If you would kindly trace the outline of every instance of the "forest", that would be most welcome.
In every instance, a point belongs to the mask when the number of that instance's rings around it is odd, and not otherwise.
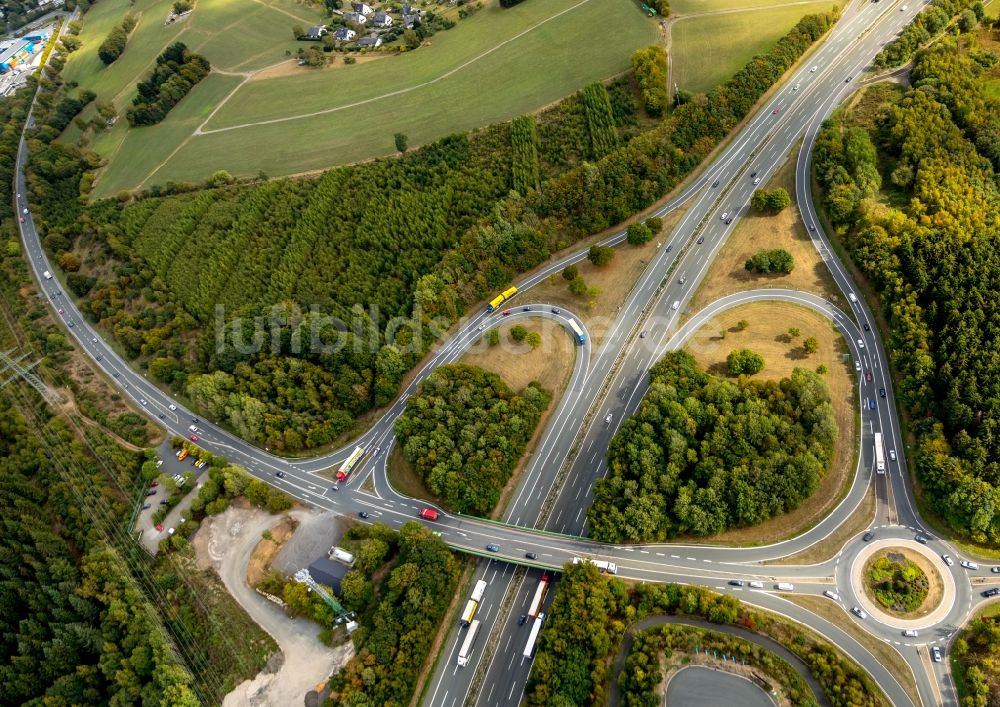
[[[958,689],[962,707],[988,707],[1000,702],[1000,638],[1000,624],[995,616],[987,616],[976,617],[962,631],[952,645],[952,654],[956,659],[959,669],[955,671],[955,679]]]
[[[1000,162],[1000,106],[984,81],[983,57],[971,39],[946,38],[918,55],[910,78],[914,87],[892,102],[881,104],[870,121],[830,120],[817,141],[814,166],[818,181],[825,190],[824,205],[856,263],[870,279],[890,326],[887,344],[897,379],[897,403],[907,416],[917,444],[913,459],[926,503],[956,531],[978,543],[1000,543],[1000,361],[997,357],[999,324],[1000,259],[994,238],[1000,227],[996,168]]]
[[[833,647],[795,624],[769,613],[750,608],[730,595],[721,595],[699,586],[647,583],[628,585],[616,578],[604,575],[591,563],[566,564],[555,588],[556,593],[537,643],[537,651],[525,693],[527,704],[533,706],[608,705],[610,680],[619,678],[609,673],[628,626],[651,615],[677,615],[703,619],[719,625],[733,624],[771,637],[802,660],[822,687],[832,707],[888,707],[888,702],[877,686],[860,667]],[[623,695],[643,692],[643,685],[633,680],[634,673],[619,680]]]
[[[182,100],[193,87],[209,74],[210,66],[206,58],[189,50],[181,41],[168,46],[157,58],[155,65],[147,78],[137,84],[137,95],[125,114],[131,126],[151,125],[161,122],[173,107]],[[102,53],[101,60],[111,64],[124,49],[127,31],[122,27],[122,35],[117,43],[113,37],[109,37],[105,43],[112,42],[108,47],[108,61]]]
[[[405,458],[432,492],[443,499],[448,508],[460,513],[484,516],[493,511],[514,468],[521,457],[551,399],[551,393],[534,382],[515,395],[499,375],[472,366],[458,364],[438,367],[407,400],[406,410],[396,421],[395,430]]]
[[[595,483],[594,502],[588,512],[591,537],[606,542],[657,542],[680,535],[706,536],[731,528],[751,525],[792,510],[810,496],[830,465],[837,433],[828,387],[817,373],[797,368],[790,377],[779,381],[727,380],[705,373],[690,354],[682,351],[669,353],[650,370],[650,387],[636,415],[627,420],[612,440],[608,451],[609,475]]]
[[[186,396],[193,408],[256,443],[285,453],[330,445],[351,430],[355,418],[395,397],[400,379],[468,307],[578,239],[618,223],[671,190],[749,110],[756,100],[833,22],[835,15],[808,15],[766,54],[758,57],[702,101],[689,102],[658,123],[639,113],[636,90],[626,78],[605,87],[621,144],[597,160],[591,150],[610,145],[604,98],[591,95],[590,118],[582,91],[536,116],[540,186],[534,190],[525,126],[518,127],[517,185],[528,193],[515,192],[512,127],[508,123],[450,137],[400,157],[331,170],[320,177],[236,183],[223,171],[201,186],[170,183],[139,196],[83,203],[99,162],[95,154],[51,140],[40,128],[31,149],[31,197],[46,249],[63,266],[72,292],[85,300],[81,308],[142,370]],[[603,137],[591,137],[591,124]]]
[[[360,628],[351,636],[358,653],[330,680],[331,698],[338,704],[353,706],[409,704],[446,610],[457,589],[462,566],[442,540],[420,523],[411,522],[402,526],[398,534],[383,524],[354,527],[345,534],[345,545],[356,553],[357,565],[342,581],[344,607],[357,612]]]
[[[932,0],[896,38],[882,49],[873,62],[878,67],[896,67],[908,62],[920,47],[948,25],[952,18],[964,10],[971,9],[976,21],[983,21],[985,14],[983,3],[978,0]]]

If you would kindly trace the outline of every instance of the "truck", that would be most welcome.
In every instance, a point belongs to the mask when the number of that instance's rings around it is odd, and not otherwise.
[[[526,658],[532,658],[533,656],[538,636],[544,620],[544,614],[538,614],[531,626],[529,637],[524,650],[523,655]]]
[[[336,477],[338,482],[343,482],[347,480],[354,468],[364,455],[365,450],[362,446],[357,446],[350,455],[343,463],[337,472]]]
[[[576,556],[573,560],[573,564],[579,564],[582,562],[588,562],[595,565],[601,572],[612,574],[617,574],[617,565],[612,562],[600,560],[594,560],[590,558],[583,559]]]
[[[882,433],[874,433],[875,470],[877,474],[885,474],[885,466]]]
[[[43,277],[47,280],[51,280],[52,278],[50,271],[46,270],[43,273]]]
[[[476,584],[459,621],[462,626],[469,626],[472,621],[480,603],[488,583],[483,580],[479,580]]]
[[[337,546],[330,549],[329,556],[331,559],[335,559],[350,567],[354,565],[355,559],[353,554]]]
[[[457,662],[458,666],[463,667],[467,665],[471,654],[473,645],[477,636],[480,624],[480,620],[473,620],[470,624],[457,658]]]
[[[583,345],[586,341],[586,337],[582,329],[575,319],[570,319],[569,324],[575,336],[576,340],[579,345]]]
[[[493,312],[501,305],[515,296],[517,292],[517,287],[512,287],[497,295],[494,299],[490,301],[487,307],[487,312]]]
[[[536,618],[540,612],[549,584],[549,575],[543,574],[540,580],[528,611],[528,617],[532,619]]]

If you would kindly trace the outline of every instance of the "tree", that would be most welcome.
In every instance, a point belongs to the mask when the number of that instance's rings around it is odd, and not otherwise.
[[[577,296],[583,296],[587,294],[588,290],[585,280],[582,276],[577,276],[569,283],[569,289],[571,293]]]
[[[499,344],[500,340],[500,334],[498,329],[494,328],[487,333],[487,340],[489,346],[495,346]]]
[[[643,223],[637,222],[629,225],[627,229],[627,242],[632,245],[641,245],[647,243],[652,237],[652,232],[648,226]]]
[[[295,24],[292,28],[293,38],[298,40],[305,36],[305,30],[301,25]]]
[[[966,9],[960,14],[958,22],[958,27],[962,33],[968,33],[974,30],[978,24],[977,16],[972,9]]]
[[[764,369],[764,359],[758,354],[749,349],[739,349],[731,352],[727,357],[727,367],[731,375],[753,375]]]
[[[527,329],[521,325],[514,325],[510,330],[510,335],[512,340],[516,342],[520,342],[524,341],[528,333]]]
[[[768,192],[767,197],[767,206],[769,210],[776,213],[788,207],[791,203],[790,196],[785,188],[779,187]]]
[[[797,327],[791,327],[788,331],[789,336],[793,339],[800,336],[800,329]]]
[[[745,269],[752,272],[756,272],[762,274],[769,274],[773,273],[786,274],[790,273],[794,267],[794,263],[792,255],[787,251],[783,249],[774,249],[770,250],[760,250],[745,262]]]
[[[395,133],[394,138],[395,146],[398,152],[403,153],[407,152],[408,143],[408,139],[406,135],[402,133]]]
[[[412,50],[418,48],[421,43],[421,39],[413,29],[405,29],[403,33],[403,42],[407,49]]]
[[[746,330],[749,326],[749,322],[744,319],[738,320],[737,327],[738,331],[742,331]]]
[[[657,235],[662,229],[662,218],[654,216],[646,219],[645,224],[650,230],[653,236]]]
[[[602,267],[608,265],[614,257],[615,253],[613,248],[609,246],[595,245],[590,248],[588,255],[588,259],[596,266]]]
[[[530,345],[532,349],[536,349],[540,346],[542,342],[541,336],[537,331],[533,331],[528,333],[525,339],[526,343]]]
[[[562,277],[568,281],[572,281],[577,278],[578,274],[578,270],[576,266],[570,265],[565,267],[562,271]]]
[[[174,13],[178,15],[183,14],[191,10],[193,6],[190,0],[177,0],[173,5]]]
[[[817,352],[819,348],[818,341],[815,337],[807,337],[803,342],[803,347],[804,351],[808,354],[813,354]]]

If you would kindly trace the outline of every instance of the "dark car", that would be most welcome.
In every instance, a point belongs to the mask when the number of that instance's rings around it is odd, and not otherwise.
[[[732,586],[740,587],[744,587],[744,582],[741,580],[729,580],[728,584]]]
[[[866,332],[870,332],[871,331],[870,326],[866,321],[864,324],[863,322],[863,328]]]
[[[880,397],[884,399],[887,396],[886,391],[884,388],[879,388],[879,393]]]
[[[717,179],[712,185],[713,188],[718,187],[720,183]]]
[[[751,178],[755,178],[757,175],[757,171],[752,171],[750,175]]]
[[[518,620],[518,625],[520,626],[525,624],[527,620],[527,615],[520,615],[519,619]]]
[[[868,405],[871,410],[875,410],[877,407],[877,403],[875,399],[869,399],[868,404]]]
[[[865,532],[862,538],[864,542],[868,542],[874,538],[874,534],[872,531],[869,531]]]
[[[166,499],[162,499],[161,501],[160,499],[159,505],[163,506],[164,505],[168,505],[169,501]]]
[[[537,558],[537,554],[533,552],[528,552],[525,554],[525,558],[532,560],[536,560]]]
[[[146,492],[146,497],[154,495],[157,493],[156,489],[151,489]]]
[[[486,546],[486,549],[491,552],[499,552],[500,548],[498,545],[494,544],[491,543]]]
[[[725,222],[727,225],[732,223],[733,222],[733,218],[731,217],[729,217]]]
[[[561,314],[561,310],[559,308],[555,308],[555,307],[551,310],[553,314]]]
[[[994,587],[984,591],[981,593],[984,598],[989,598],[995,596],[1000,595],[1000,588]]]
[[[703,244],[705,240],[705,238],[706,237],[702,236],[697,240],[697,244]]]
[[[865,373],[866,382],[872,382],[873,380],[873,376],[870,370]]]
[[[276,477],[279,478],[285,478],[286,474],[282,471],[278,471],[277,473],[276,471]]]
[[[929,538],[921,534],[917,534],[914,539],[917,542],[923,544],[927,544],[929,540]]]
[[[151,508],[151,504],[149,503],[145,503],[142,507],[143,510],[146,510]]]
[[[666,251],[668,253],[672,251],[673,246],[672,244],[667,246]]]
[[[523,311],[532,311],[532,308],[529,306],[525,306],[523,309]]]
[[[850,83],[853,77],[854,76],[850,76],[845,79],[845,83]]]
[[[809,226],[809,230],[813,232],[815,232],[815,225],[811,224]]]
[[[364,511],[360,511],[358,514],[360,518],[366,519],[370,516],[369,515],[368,513]]]

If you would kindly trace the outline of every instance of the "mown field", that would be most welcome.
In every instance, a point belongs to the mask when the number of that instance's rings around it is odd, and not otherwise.
[[[766,51],[806,14],[829,10],[831,2],[812,2],[764,9],[701,16],[688,19],[679,18],[671,28],[671,80],[682,89],[696,93],[705,92],[724,81],[753,57]],[[684,3],[693,13],[723,10],[738,6],[775,4],[768,2],[730,2],[726,0]],[[838,1],[832,4],[841,7],[844,2]]]
[[[97,197],[172,180],[201,180],[220,168],[242,176],[264,171],[271,176],[314,170],[394,152],[393,134],[407,133],[411,146],[427,143],[450,133],[509,119],[546,105],[592,81],[626,70],[632,50],[658,40],[658,28],[627,0],[548,0],[501,11],[493,2],[449,31],[436,33],[419,51],[345,66],[340,58],[331,69],[270,73],[271,78],[254,79],[241,86],[203,128],[208,131],[270,120],[277,122],[199,135],[193,134],[243,77],[213,76],[198,85],[160,125],[133,130],[120,125],[95,140],[92,146],[111,161],[97,183]],[[282,61],[293,18],[266,7],[280,17],[271,28],[280,47],[271,52],[260,29],[257,10],[239,20],[238,29],[226,30],[224,14],[231,11],[232,0],[202,0],[188,28],[164,32],[206,55],[215,67],[240,72]],[[82,50],[70,61],[81,87],[107,83],[99,98],[123,90],[95,71]],[[124,11],[111,18],[100,17],[100,38]],[[137,33],[120,61],[143,45]],[[150,14],[162,15],[167,2],[150,3]],[[614,16],[615,30],[611,38],[605,30],[608,16]],[[287,3],[294,13],[303,14],[304,7]],[[150,62],[162,44],[147,52]],[[198,17],[207,7],[214,12]]]

